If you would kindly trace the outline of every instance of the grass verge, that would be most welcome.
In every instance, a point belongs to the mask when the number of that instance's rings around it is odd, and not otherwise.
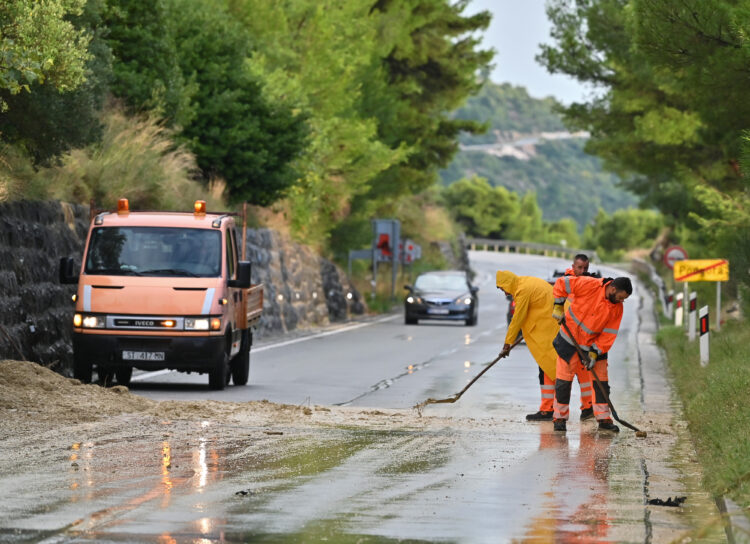
[[[684,407],[684,412],[703,469],[706,488],[715,495],[726,495],[745,508],[750,507],[750,411],[746,397],[750,392],[750,327],[745,321],[727,322],[720,332],[710,332],[710,363],[703,368],[700,364],[698,341],[689,342],[681,328],[671,326],[661,329],[657,335],[657,341],[665,350],[677,390]]]

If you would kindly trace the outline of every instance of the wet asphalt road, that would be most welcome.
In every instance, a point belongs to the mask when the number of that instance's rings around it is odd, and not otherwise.
[[[88,478],[99,474],[96,484],[70,504],[70,480],[54,477],[45,488],[50,497],[38,512],[31,508],[7,527],[23,527],[19,539],[6,529],[0,540],[18,541],[35,533],[39,541],[245,542],[384,541],[395,539],[453,542],[667,542],[706,525],[715,513],[710,500],[700,491],[690,447],[679,435],[647,439],[668,441],[667,454],[653,459],[648,450],[657,442],[638,441],[627,429],[618,436],[596,433],[594,421],[578,422],[578,389],[574,384],[569,431],[564,435],[552,432],[551,423],[527,424],[524,415],[539,408],[538,368],[522,344],[467,391],[458,403],[427,406],[428,414],[465,418],[466,426],[420,431],[331,429],[280,459],[264,456],[262,442],[244,430],[231,439],[212,435],[211,429],[195,429],[195,443],[175,445],[162,438],[145,436],[135,442],[102,444],[90,452]],[[478,326],[428,321],[407,327],[401,313],[333,328],[321,334],[257,344],[253,351],[249,386],[209,392],[205,375],[170,373],[140,374],[131,391],[158,400],[260,400],[299,405],[340,405],[407,410],[428,397],[439,398],[455,394],[497,354],[505,339],[507,302],[493,283],[497,268],[546,278],[567,260],[499,253],[471,252],[481,302]],[[611,395],[621,417],[643,425],[643,416],[669,418],[676,409],[647,330],[651,303],[637,292],[627,301],[619,337],[610,356]],[[669,510],[647,506],[646,499],[668,494],[690,496],[688,507]],[[710,525],[702,541],[723,542],[723,532]],[[23,506],[5,506],[0,513],[23,511]],[[59,530],[76,518],[76,532]],[[164,458],[180,470],[163,471]],[[123,447],[133,453],[127,461],[122,460]]]

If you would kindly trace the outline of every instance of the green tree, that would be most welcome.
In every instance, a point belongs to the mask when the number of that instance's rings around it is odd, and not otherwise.
[[[746,3],[729,0],[687,0],[678,3],[667,0],[591,0],[573,3],[554,0],[547,11],[554,24],[553,36],[557,43],[543,49],[540,59],[551,71],[566,73],[601,88],[598,98],[584,104],[574,104],[564,109],[568,121],[593,133],[587,149],[604,158],[607,165],[618,171],[636,174],[630,188],[644,197],[644,205],[657,207],[677,226],[688,226],[691,239],[710,257],[719,248],[742,248],[742,231],[736,227],[748,224],[748,183],[740,167],[750,105],[743,99],[748,79],[743,75],[750,58],[746,37],[750,28],[750,10]],[[749,263],[747,250],[734,260],[738,270],[746,270]],[[747,283],[746,274],[738,275]]]
[[[299,177],[287,194],[290,216],[296,235],[312,244],[325,245],[330,231],[349,214],[353,196],[365,192],[376,175],[404,157],[405,151],[399,148],[392,149],[379,140],[377,119],[359,107],[367,75],[377,81],[384,76],[372,63],[381,55],[377,32],[377,17],[371,13],[371,0],[299,0],[292,2],[267,2],[263,0],[231,0],[230,9],[254,37],[255,49],[250,58],[251,70],[263,84],[263,92],[277,104],[290,104],[306,117],[310,133],[306,147],[293,163]]]
[[[380,138],[392,148],[405,145],[410,151],[407,159],[390,168],[377,177],[365,199],[375,199],[418,192],[436,182],[438,170],[447,166],[458,149],[458,137],[461,132],[477,133],[486,130],[486,126],[475,121],[449,118],[449,114],[464,103],[467,97],[481,89],[480,72],[486,69],[493,56],[493,51],[478,49],[479,39],[477,33],[488,27],[491,17],[487,11],[468,16],[462,15],[468,3],[464,0],[453,3],[443,0],[375,0],[372,9],[379,17],[379,37],[386,46],[384,57],[379,60],[387,81],[387,87],[374,85],[366,87],[362,103],[378,115]]]
[[[508,232],[514,232],[514,227],[520,211],[520,205],[517,195],[501,187],[492,187],[485,178],[474,177],[469,179],[463,179],[445,188],[442,192],[443,200],[456,221],[463,227],[467,235],[476,237],[509,238]]]
[[[99,139],[101,134],[100,112],[106,97],[111,73],[110,62],[110,51],[102,37],[105,30],[101,15],[104,5],[102,0],[89,0],[80,15],[66,17],[74,29],[88,37],[88,57],[85,68],[85,80],[73,90],[61,91],[53,86],[37,81],[28,85],[30,92],[13,93],[8,89],[0,90],[0,98],[9,106],[7,111],[0,115],[0,132],[4,141],[18,145],[27,151],[37,164],[44,164],[71,148],[82,147]]]
[[[114,57],[112,89],[113,94],[124,99],[133,110],[150,110],[156,112],[170,124],[181,126],[188,125],[195,115],[195,105],[191,102],[196,90],[192,80],[185,78],[180,68],[177,45],[170,25],[169,0],[153,0],[146,2],[135,2],[131,0],[107,0],[105,19],[108,29],[106,39]]]
[[[61,91],[73,90],[84,81],[89,37],[84,30],[77,30],[65,17],[80,14],[87,0],[50,0],[43,2],[32,0],[5,0],[0,5],[0,88],[16,95],[23,90],[29,91],[33,83],[48,84]],[[7,109],[7,104],[0,96],[0,111]]]
[[[262,84],[249,68],[248,59],[253,51],[249,33],[227,10],[225,3],[218,0],[169,0],[169,29],[177,46],[178,59],[185,81],[195,81],[195,113],[191,121],[182,128],[181,137],[197,156],[198,163],[206,176],[219,175],[226,179],[231,200],[247,200],[255,204],[266,205],[281,197],[297,178],[291,164],[303,148],[306,132],[304,116],[293,112],[288,105],[271,101],[264,95]]]

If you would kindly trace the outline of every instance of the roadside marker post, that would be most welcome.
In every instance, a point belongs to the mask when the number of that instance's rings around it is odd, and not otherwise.
[[[696,320],[697,298],[697,292],[691,292],[689,300],[688,321],[688,337],[689,341],[694,341],[696,336]]]
[[[666,315],[667,319],[672,320],[673,316],[674,304],[674,291],[670,290],[667,296],[666,301],[667,302],[666,307]]]
[[[682,323],[684,328],[687,329],[689,321],[689,282],[685,281],[683,288],[683,312],[682,310],[683,316]]]
[[[700,361],[702,366],[706,366],[709,361],[709,310],[708,306],[703,306],[700,310],[700,335],[699,339],[700,349]]]
[[[675,313],[674,318],[675,316],[675,323],[674,321],[675,326],[682,326],[683,320],[683,312],[682,308],[683,304],[683,293],[677,293],[676,298]]]

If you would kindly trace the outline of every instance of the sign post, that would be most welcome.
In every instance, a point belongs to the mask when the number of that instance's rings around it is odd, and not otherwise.
[[[702,366],[706,366],[709,361],[709,311],[708,306],[705,306],[700,309],[700,336],[699,340],[700,348],[700,361]]]
[[[718,331],[720,329],[721,301],[721,281],[729,281],[729,262],[725,259],[705,259],[701,260],[684,260],[674,263],[674,281],[681,281],[686,283],[692,281],[713,281],[717,282],[717,291],[716,326]]]

